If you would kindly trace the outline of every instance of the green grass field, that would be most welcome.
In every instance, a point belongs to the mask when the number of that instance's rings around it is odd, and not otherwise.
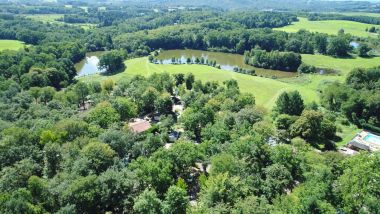
[[[41,21],[46,23],[55,24],[66,24],[63,22],[58,21],[56,20],[63,17],[63,14],[38,14],[36,15],[25,15],[25,17],[29,18],[36,21]],[[96,27],[96,24],[90,24],[86,23],[82,24],[78,23],[79,24],[71,24],[65,23],[69,25],[78,26],[84,29],[85,30],[87,30],[93,27]]]
[[[341,71],[341,75],[320,75],[316,74],[308,75],[304,75],[300,77],[284,79],[273,79],[251,76],[217,69],[212,67],[201,65],[162,65],[149,63],[146,57],[127,60],[125,63],[127,67],[127,71],[110,76],[106,76],[97,74],[80,78],[80,80],[87,81],[101,81],[108,78],[112,78],[116,81],[138,75],[148,76],[154,73],[160,73],[164,72],[173,73],[193,73],[197,79],[204,81],[217,81],[222,82],[229,79],[235,79],[238,81],[241,91],[253,93],[255,96],[258,104],[268,108],[273,106],[278,95],[284,91],[299,90],[306,102],[319,101],[319,97],[318,90],[325,85],[326,82],[337,81],[343,81],[347,73],[356,67],[362,67],[367,68],[376,66],[380,66],[380,58],[363,58],[341,59],[320,55],[310,55],[302,54],[303,61],[308,64],[317,66],[323,68],[332,68]]]
[[[16,40],[0,40],[0,51],[7,50],[18,50],[23,47],[24,47],[24,43],[20,41]]]
[[[346,33],[349,33],[355,36],[363,37],[367,37],[369,36],[374,37],[379,34],[374,33],[370,33],[365,31],[366,28],[370,28],[372,26],[376,26],[380,28],[380,25],[376,25],[360,23],[358,22],[338,20],[316,21],[309,21],[305,18],[299,17],[299,22],[294,22],[290,25],[280,28],[275,28],[275,30],[280,30],[288,32],[296,32],[300,30],[300,29],[304,29],[308,30],[312,32],[317,32],[326,33],[332,35],[336,35],[340,29],[344,29]]]
[[[55,21],[58,19],[63,17],[63,14],[37,14],[35,15],[25,15],[25,17],[29,18],[36,21],[40,21],[48,23],[55,23],[59,21]]]
[[[364,58],[353,56],[351,57],[353,58],[336,58],[329,56],[324,55],[320,55],[302,54],[302,61],[306,63],[307,64],[313,65],[317,67],[324,68],[329,68],[341,71],[342,73],[340,74],[345,75],[353,69],[358,67],[365,68],[372,68],[370,67],[380,66],[380,57]]]
[[[251,93],[255,96],[257,104],[266,108],[269,110],[273,107],[278,96],[284,91],[298,90],[307,104],[313,101],[319,102],[319,90],[325,86],[327,82],[338,81],[343,81],[348,72],[357,67],[369,68],[368,67],[380,66],[380,57],[376,58],[357,58],[341,59],[320,55],[310,55],[304,54],[302,57],[304,62],[323,68],[332,68],[341,71],[341,75],[321,75],[315,74],[303,75],[298,77],[285,79],[272,79],[252,76],[226,71],[203,65],[167,65],[153,64],[148,62],[147,57],[131,59],[125,62],[127,68],[124,72],[109,76],[99,75],[91,75],[79,78],[80,81],[101,81],[110,78],[117,82],[122,79],[128,79],[135,75],[139,75],[148,76],[154,73],[158,73],[167,72],[171,74],[176,73],[193,73],[197,78],[203,81],[217,81],[221,83],[226,80],[233,79],[237,81],[242,92],[247,92]],[[359,130],[354,125],[346,126],[340,125],[340,130],[337,134],[342,140],[336,144],[339,146],[346,144]]]
[[[112,76],[92,75],[80,78],[83,81],[101,81],[108,78],[111,78],[116,81],[123,79],[127,79],[135,75],[139,75],[148,76],[154,73],[158,73],[167,72],[172,74],[175,73],[193,73],[196,77],[204,82],[207,81],[217,81],[221,83],[226,80],[231,79],[236,79],[242,92],[248,92],[254,94],[258,105],[261,105],[267,108],[271,108],[274,104],[277,97],[281,92],[289,90],[299,90],[307,102],[317,99],[317,95],[313,90],[305,88],[303,85],[296,85],[272,79],[252,76],[221,70],[209,66],[201,65],[160,65],[149,63],[146,57],[142,58],[138,58],[125,61],[127,67],[126,71]]]

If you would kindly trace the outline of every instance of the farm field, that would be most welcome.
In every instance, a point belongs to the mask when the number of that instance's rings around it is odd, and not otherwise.
[[[302,61],[307,64],[313,65],[317,67],[324,68],[329,68],[341,71],[341,74],[344,76],[354,68],[358,67],[365,68],[369,68],[377,66],[380,66],[380,57],[364,58],[360,57],[352,56],[352,58],[336,58],[329,56],[324,55],[320,55],[302,54]]]
[[[255,95],[257,103],[267,108],[271,108],[274,104],[277,97],[282,91],[297,90],[304,96],[306,102],[319,101],[319,96],[317,91],[327,82],[336,81],[343,81],[347,73],[357,66],[368,68],[376,66],[380,66],[380,58],[356,58],[342,59],[319,55],[313,55],[303,54],[302,57],[304,62],[308,64],[323,68],[331,68],[341,71],[341,75],[320,75],[316,74],[310,75],[304,75],[300,77],[279,79],[274,79],[258,77],[217,69],[213,67],[202,65],[165,65],[149,63],[147,57],[133,59],[125,61],[127,68],[124,72],[109,76],[97,74],[85,76],[78,79],[85,81],[102,80],[110,78],[116,81],[138,75],[148,76],[154,73],[168,72],[171,73],[193,73],[199,79],[203,81],[217,81],[222,82],[228,79],[232,78],[238,81],[240,88],[243,92],[249,92]]]
[[[74,26],[78,26],[84,29],[85,30],[87,30],[91,28],[97,26],[94,24],[90,24],[86,23],[82,24],[74,24],[64,23],[56,20],[63,17],[63,14],[38,14],[36,15],[26,15],[25,17],[31,18],[32,20],[46,22],[44,23],[59,24],[65,24]]]
[[[20,41],[16,40],[0,40],[0,51],[5,50],[17,50],[23,47],[24,45],[24,43]]]
[[[30,18],[33,20],[38,21],[40,21],[48,23],[61,23],[55,20],[63,17],[63,14],[36,14],[34,15],[25,15],[25,17]]]
[[[147,57],[138,58],[125,61],[127,67],[126,71],[121,73],[110,76],[100,75],[99,74],[91,75],[79,78],[79,80],[86,81],[91,81],[96,80],[101,81],[105,79],[110,78],[116,81],[138,75],[148,76],[154,73],[160,73],[164,72],[173,73],[193,73],[197,79],[204,81],[217,81],[221,83],[226,80],[231,79],[236,79],[242,92],[249,92],[255,95],[257,104],[261,105],[267,108],[271,108],[274,104],[277,97],[282,91],[299,90],[304,97],[307,103],[317,99],[318,99],[317,95],[314,90],[306,88],[304,85],[300,84],[301,85],[292,84],[268,78],[264,78],[246,75],[228,71],[221,70],[216,68],[204,65],[162,65],[149,63]]]
[[[338,13],[341,14],[345,15],[358,16],[365,16],[376,17],[380,17],[380,13],[376,13],[362,12],[344,12],[342,13]]]
[[[316,21],[308,21],[307,18],[299,17],[299,22],[294,22],[290,25],[283,27],[279,28],[275,28],[275,30],[280,30],[288,32],[296,32],[301,29],[305,29],[313,32],[317,32],[326,33],[332,35],[336,35],[340,29],[344,29],[346,33],[349,33],[355,36],[363,37],[367,37],[369,36],[374,37],[378,34],[366,32],[365,29],[374,26],[380,27],[380,25],[376,25],[360,23],[358,22],[338,20]]]

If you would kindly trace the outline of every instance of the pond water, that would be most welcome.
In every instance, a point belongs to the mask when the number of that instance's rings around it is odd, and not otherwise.
[[[198,57],[199,59],[203,57],[206,60],[212,61],[216,61],[216,63],[220,65],[221,69],[229,71],[233,71],[235,67],[236,67],[248,70],[255,70],[258,76],[272,77],[274,76],[278,78],[285,78],[297,76],[297,72],[287,72],[267,69],[257,68],[253,66],[245,64],[243,55],[226,53],[195,50],[185,49],[187,50],[172,50],[162,51],[156,58],[163,64],[172,64],[172,58],[174,57],[182,63],[186,63],[187,58],[192,58],[192,62]]]
[[[99,61],[99,57],[105,52],[103,51],[100,51],[96,52],[91,52],[87,53],[85,59],[74,65],[76,69],[78,74],[76,75],[79,77],[94,74],[104,72],[98,68]]]
[[[357,48],[361,45],[360,44],[354,41],[352,41],[350,42],[350,46],[352,46],[353,48]]]

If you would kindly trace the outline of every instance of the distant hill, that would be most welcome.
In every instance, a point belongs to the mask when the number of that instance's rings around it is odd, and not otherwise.
[[[203,6],[218,7],[226,9],[238,9],[251,8],[263,10],[295,10],[293,9],[302,10],[325,11],[347,10],[348,9],[352,10],[362,8],[367,8],[375,2],[364,1],[336,0],[338,1],[314,0],[207,0],[209,1],[201,0],[194,0],[190,1],[186,0],[123,0],[126,2],[136,4],[164,5],[171,6]],[[380,0],[373,0],[378,2]]]
[[[371,8],[375,11],[380,10],[380,0],[206,0],[190,0],[192,1],[184,0],[0,0],[0,3],[12,2],[33,4],[46,3],[52,3],[57,2],[61,4],[80,4],[82,3],[90,5],[99,4],[122,4],[124,3],[138,5],[150,5],[152,6],[157,5],[173,7],[180,6],[193,6],[200,7],[205,6],[226,9],[247,9],[270,10],[286,11],[291,10],[318,11],[350,11],[363,10],[363,8]]]

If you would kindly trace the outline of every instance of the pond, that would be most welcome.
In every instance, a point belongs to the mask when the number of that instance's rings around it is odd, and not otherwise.
[[[351,41],[350,44],[350,46],[356,49],[357,48],[361,45],[360,44],[354,41]]]
[[[99,61],[99,57],[105,52],[103,51],[99,51],[97,52],[91,52],[87,53],[85,59],[81,60],[79,63],[75,64],[75,68],[76,68],[78,74],[76,75],[79,77],[94,74],[104,72],[98,68]]]
[[[195,50],[185,49],[187,50],[172,50],[162,51],[156,58],[163,64],[172,64],[172,58],[175,57],[177,61],[179,60],[182,64],[187,62],[187,58],[192,58],[192,62],[197,58],[204,58],[205,60],[214,61],[219,65],[221,69],[229,71],[234,71],[235,66],[236,67],[248,70],[255,70],[258,76],[272,77],[274,76],[278,78],[285,78],[297,76],[297,72],[287,72],[267,69],[257,68],[253,66],[245,64],[243,55],[226,53]]]

